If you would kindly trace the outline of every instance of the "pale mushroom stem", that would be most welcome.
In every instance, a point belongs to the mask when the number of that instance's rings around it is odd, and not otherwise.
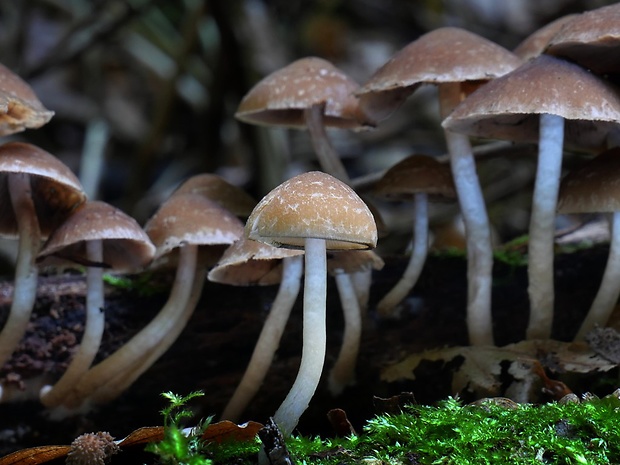
[[[53,386],[44,386],[40,394],[42,404],[47,407],[53,407],[60,404],[90,367],[99,349],[105,325],[104,298],[103,268],[96,266],[87,267],[86,275],[87,285],[86,310],[85,325],[80,344],[64,374]],[[86,241],[87,259],[93,263],[103,263],[103,245],[101,240]]]
[[[323,123],[323,104],[318,104],[304,110],[305,121],[309,132],[312,144],[322,170],[344,182],[350,185],[350,179],[337,153],[330,142]]]
[[[360,312],[363,320],[366,318],[370,294],[370,290],[372,283],[372,276],[373,272],[372,267],[368,267],[368,269],[354,272],[350,274],[351,279],[357,296],[360,308]]]
[[[450,158],[450,163],[462,215],[466,230],[468,295],[467,308],[467,325],[470,345],[494,345],[491,309],[491,298],[493,255],[490,224],[482,191],[477,174],[475,162],[469,138],[465,135],[444,130],[445,137]],[[461,91],[459,83],[439,85],[440,110],[443,118],[461,101]]]
[[[535,181],[529,231],[528,262],[528,290],[530,301],[530,315],[525,339],[548,339],[551,335],[554,306],[554,275],[553,270],[555,222],[557,201],[560,182],[564,132],[564,119],[558,115],[541,114],[540,118],[538,163]]]
[[[277,294],[270,311],[266,319],[245,372],[233,395],[224,409],[221,416],[223,420],[237,421],[241,414],[258,391],[270,367],[292,309],[299,293],[303,268],[303,256],[297,256],[282,258],[282,278]]]
[[[306,238],[305,243],[305,268],[303,310],[303,334],[301,363],[298,374],[292,387],[285,399],[274,415],[274,420],[285,437],[290,436],[314,394],[319,383],[324,363],[326,350],[326,304],[327,282],[326,245],[324,239]]]
[[[620,295],[620,212],[613,212],[611,218],[611,236],[609,253],[606,266],[600,286],[596,296],[584,320],[575,337],[575,341],[582,341],[589,332],[597,325],[605,326],[615,307]]]
[[[150,322],[124,345],[111,355],[90,369],[75,387],[71,397],[67,397],[67,405],[71,407],[78,406],[101,386],[120,373],[124,373],[143,358],[148,351],[154,350],[170,331],[174,331],[178,324],[179,315],[187,306],[193,291],[197,259],[197,245],[185,245],[179,249],[179,260],[174,282],[168,299],[165,305]]]
[[[355,380],[355,372],[361,338],[362,324],[361,311],[358,298],[352,282],[351,275],[341,270],[337,270],[334,275],[344,316],[344,328],[343,337],[339,353],[330,373],[328,381],[328,387],[332,395],[340,395],[346,386],[352,384]]]
[[[401,303],[415,285],[420,275],[427,257],[428,247],[428,197],[426,193],[416,193],[414,197],[413,234],[413,247],[408,264],[405,271],[400,279],[394,287],[381,299],[377,305],[377,312],[383,317],[393,317],[397,316],[395,310],[399,303]]]
[[[10,174],[8,178],[9,191],[12,205],[16,218],[19,235],[19,243],[14,282],[13,299],[8,318],[0,333],[0,368],[10,358],[26,331],[35,301],[37,288],[38,273],[35,260],[40,244],[41,233],[31,193],[30,177],[26,174]]]

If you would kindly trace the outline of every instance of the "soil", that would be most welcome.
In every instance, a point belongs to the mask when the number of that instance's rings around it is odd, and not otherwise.
[[[120,439],[139,427],[161,424],[160,410],[166,405],[160,394],[166,390],[181,394],[200,389],[206,394],[192,404],[197,419],[221,412],[242,374],[277,288],[271,287],[241,288],[207,283],[197,309],[190,323],[175,345],[123,395],[115,401],[89,413],[58,421],[52,420],[35,400],[0,405],[0,457],[17,449],[47,444],[68,444],[82,432],[107,431]],[[366,322],[359,359],[357,383],[338,397],[331,397],[323,382],[297,428],[304,434],[333,435],[326,413],[333,408],[344,409],[354,428],[360,429],[365,420],[374,415],[373,398],[393,396],[405,391],[412,392],[418,402],[431,403],[450,395],[450,371],[445,366],[430,364],[419,373],[415,382],[388,384],[380,380],[381,367],[426,348],[466,344],[465,309],[466,292],[465,263],[461,258],[431,256],[413,293],[404,303],[400,319],[393,321],[378,321],[371,310]],[[78,340],[83,319],[84,281],[80,275],[42,277],[33,322],[21,349],[0,374],[6,380],[27,386],[29,378],[43,371],[59,377],[70,355],[70,347]],[[572,338],[597,289],[607,256],[607,247],[599,246],[590,249],[556,256],[556,313],[553,338],[566,341]],[[260,392],[242,417],[264,423],[283,399],[295,378],[299,363],[301,332],[301,300],[297,301],[274,363]],[[503,345],[523,339],[527,320],[526,269],[497,262],[494,269],[493,310],[496,344]],[[167,298],[164,292],[146,298],[136,292],[109,288],[106,303],[107,331],[99,357],[104,357],[147,322]],[[328,295],[328,351],[326,367],[330,367],[336,356],[342,332],[342,320],[334,282],[330,281]],[[370,307],[391,287],[404,269],[404,259],[387,257],[385,269],[374,273]],[[570,387],[577,393],[600,390],[597,378],[582,379]],[[0,285],[0,306],[5,315],[8,309],[11,283]]]

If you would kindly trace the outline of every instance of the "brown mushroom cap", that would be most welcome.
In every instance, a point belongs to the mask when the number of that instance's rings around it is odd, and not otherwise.
[[[356,273],[366,271],[371,269],[380,270],[384,267],[384,260],[372,250],[352,250],[350,251],[339,251],[331,254],[327,262],[328,272],[332,274],[338,271],[342,271],[346,273]]]
[[[230,245],[243,235],[243,224],[236,216],[216,203],[201,195],[188,193],[171,196],[148,221],[144,228],[157,249],[155,259],[159,258],[186,244],[213,246],[219,245],[224,246]]]
[[[566,175],[561,182],[558,200],[558,212],[563,214],[574,213],[615,212],[620,211],[620,148],[616,147],[600,154]]]
[[[533,32],[514,48],[513,52],[519,57],[524,60],[528,60],[537,56],[544,52],[553,36],[562,28],[564,24],[568,22],[577,16],[577,14],[568,14],[557,19],[547,24]]]
[[[435,84],[474,81],[486,81],[508,73],[521,64],[521,60],[510,51],[480,36],[462,29],[451,27],[444,27],[432,31],[420,37],[403,48],[378,70],[373,75],[356,93],[360,98],[360,107],[375,120],[385,119],[392,112],[421,84]]]
[[[77,206],[85,201],[86,197],[77,178],[66,165],[49,153],[33,145],[19,142],[10,142],[0,146],[0,235],[12,238],[17,236],[17,225],[9,197],[7,177],[14,173],[27,173],[31,178],[32,194],[42,236],[47,237]]]
[[[431,156],[423,155],[413,155],[404,159],[390,168],[375,185],[373,194],[393,200],[409,200],[417,193],[427,193],[431,200],[437,201],[442,200],[452,200],[456,198],[456,193],[452,174],[449,166],[441,163]]]
[[[358,101],[353,93],[360,87],[354,81],[328,61],[315,57],[306,57],[298,60],[264,78],[251,89],[242,100],[235,115],[239,120],[252,124],[281,126],[299,128],[305,128],[304,110],[316,105],[324,105],[323,122],[325,126],[343,128],[357,128],[369,124],[359,112]]]
[[[288,180],[274,189],[261,200],[248,219],[246,226],[246,237],[273,245],[294,248],[303,248],[306,238],[325,239],[327,249],[365,249],[377,246],[377,231],[373,216],[367,206],[350,187],[333,177],[324,173],[315,171],[302,174]]]
[[[40,260],[50,256],[48,263],[56,263],[58,258],[64,261],[71,261],[77,263],[84,263],[87,259],[86,242],[101,239],[103,248],[103,266],[119,271],[135,271],[144,267],[153,257],[155,248],[144,231],[135,220],[120,210],[104,202],[98,201],[90,201],[81,204],[60,227],[54,230],[38,255]]]
[[[0,63],[0,136],[3,136],[23,131],[27,128],[37,128],[48,122],[55,112],[47,110],[39,100],[29,85],[25,82],[17,75]]]
[[[257,203],[258,202],[242,189],[236,186],[231,184],[221,177],[217,175],[208,173],[203,173],[189,178],[185,181],[174,191],[173,195],[189,193],[198,194],[202,195],[215,202],[235,215],[240,217],[247,218]]]
[[[281,259],[303,254],[303,250],[280,248],[242,237],[228,247],[217,264],[208,274],[209,280],[220,283],[243,286],[252,285],[273,285],[281,282],[282,270]]]
[[[565,145],[597,150],[606,147],[608,134],[619,130],[620,116],[620,93],[613,86],[577,65],[550,56],[542,55],[531,60],[508,74],[493,80],[466,98],[441,124],[449,130],[481,137],[536,142],[539,135],[539,115],[545,113],[565,117]]]
[[[620,73],[620,62],[618,58],[620,51],[620,4],[616,3],[580,14],[565,24],[550,41],[545,53],[568,59],[581,65],[599,74],[614,73]]]

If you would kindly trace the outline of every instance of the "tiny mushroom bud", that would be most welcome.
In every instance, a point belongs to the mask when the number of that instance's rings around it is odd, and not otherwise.
[[[0,332],[0,367],[10,357],[26,330],[35,300],[38,273],[35,263],[35,258],[44,239],[80,204],[85,201],[85,195],[77,178],[65,165],[52,155],[34,145],[18,142],[10,142],[0,146],[0,235],[9,238],[20,238],[15,273],[13,299],[8,318]]]
[[[443,165],[434,158],[424,155],[413,155],[406,158],[389,169],[381,179],[376,183],[374,190],[375,195],[393,200],[414,199],[413,248],[406,270],[396,285],[382,298],[377,307],[379,315],[386,317],[394,316],[398,305],[404,299],[414,286],[423,268],[428,250],[428,200],[434,201],[455,199],[456,193],[452,176],[449,166]]]
[[[268,285],[279,284],[278,291],[258,339],[246,370],[236,390],[224,409],[221,418],[237,422],[240,415],[259,389],[271,364],[290,314],[298,295],[303,269],[303,250],[279,248],[243,237],[234,243],[227,249],[218,263],[209,273],[209,281],[243,286],[252,285]]]
[[[287,397],[274,415],[274,419],[285,436],[290,435],[307,407],[318,385],[324,364],[326,343],[325,315],[326,311],[326,250],[360,250],[376,247],[377,229],[372,215],[364,203],[351,188],[329,175],[321,172],[309,172],[292,178],[278,186],[265,196],[254,209],[246,224],[246,233],[249,238],[280,247],[304,248],[305,256],[303,343],[301,365],[296,379]]]
[[[315,57],[307,57],[298,60],[264,78],[251,89],[242,100],[235,116],[242,121],[253,124],[302,128],[308,129],[317,156],[322,169],[348,184],[349,177],[337,154],[331,145],[325,131],[325,127],[347,128],[355,129],[370,125],[367,118],[360,112],[357,99],[353,93],[360,87],[345,74],[328,61]]]
[[[87,268],[86,322],[80,344],[63,376],[52,386],[45,386],[41,391],[41,401],[48,408],[60,406],[70,394],[73,387],[79,381],[89,368],[97,353],[101,342],[105,323],[103,269],[107,268],[117,271],[135,271],[141,269],[150,262],[154,255],[155,248],[145,233],[135,220],[116,208],[106,203],[98,201],[90,201],[83,204],[60,226],[52,232],[39,254],[39,261],[51,263],[71,263],[86,264]]]
[[[110,462],[112,455],[117,454],[121,449],[108,432],[98,432],[96,433],[86,433],[79,436],[71,443],[71,448],[67,455],[66,462],[67,465],[105,465]]]

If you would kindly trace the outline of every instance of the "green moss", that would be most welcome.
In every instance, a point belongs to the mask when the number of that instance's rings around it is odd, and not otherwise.
[[[292,437],[286,443],[295,463],[301,465],[396,464],[441,464],[470,465],[503,463],[510,464],[583,464],[596,465],[620,463],[620,397],[609,396],[603,399],[595,399],[580,403],[531,405],[527,404],[510,409],[489,401],[476,406],[462,406],[458,400],[451,398],[435,406],[412,405],[399,415],[380,415],[369,421],[361,434],[352,437],[331,439]],[[201,445],[202,449],[193,451],[203,461],[163,462],[201,465],[212,464],[254,464],[259,447],[258,442]],[[187,438],[183,439],[175,434],[166,435],[165,441],[172,442],[165,450],[183,450],[182,456],[191,451],[186,445]],[[168,427],[174,426],[175,422],[168,422]]]
[[[105,283],[111,286],[128,291],[137,292],[140,296],[149,297],[167,290],[161,286],[154,285],[152,282],[152,273],[144,273],[134,276],[126,276],[116,275],[108,273],[104,273],[103,278]]]

